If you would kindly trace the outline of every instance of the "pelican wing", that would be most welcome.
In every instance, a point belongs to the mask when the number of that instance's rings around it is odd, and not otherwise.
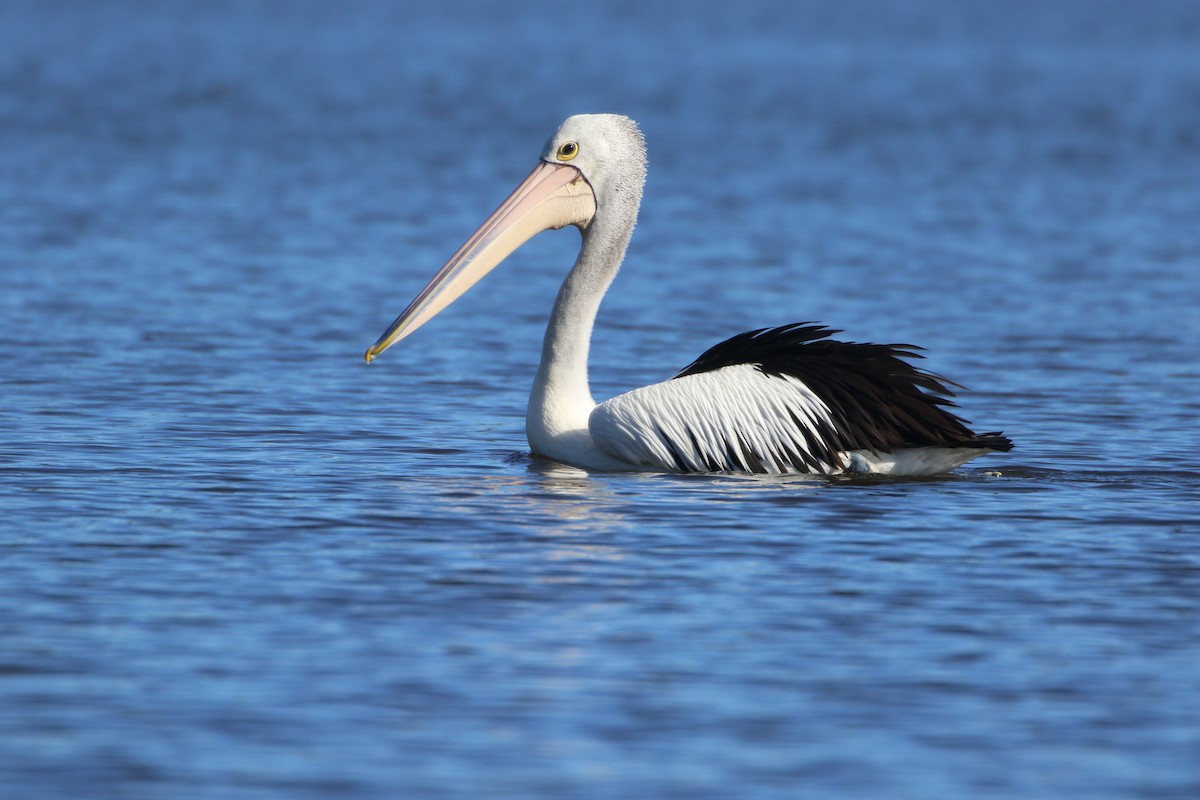
[[[845,469],[851,452],[878,454],[908,447],[1011,449],[1011,443],[1000,434],[976,435],[945,407],[953,405],[945,380],[912,366],[903,358],[919,358],[913,346],[845,343],[827,339],[835,331],[803,323],[741,334],[714,347],[670,380],[622,394],[594,408],[588,425],[596,445],[607,454],[633,464],[682,472],[831,473]]]

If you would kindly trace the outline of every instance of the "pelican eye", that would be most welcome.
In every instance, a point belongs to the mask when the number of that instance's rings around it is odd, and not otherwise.
[[[561,161],[570,161],[579,153],[579,145],[575,142],[565,142],[557,149],[557,158]]]

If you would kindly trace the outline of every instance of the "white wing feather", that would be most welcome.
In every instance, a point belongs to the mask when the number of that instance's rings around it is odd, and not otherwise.
[[[819,430],[833,427],[828,407],[799,380],[789,376],[768,376],[751,364],[741,364],[673,379],[625,393],[598,405],[590,415],[589,427],[594,443],[605,453],[632,464],[683,472],[731,471],[780,473],[801,472],[840,473],[842,464],[829,464],[831,446],[823,445]]]

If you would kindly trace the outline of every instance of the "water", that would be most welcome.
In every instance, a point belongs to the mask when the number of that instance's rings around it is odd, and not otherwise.
[[[0,13],[0,529],[0,795],[6,798],[511,798],[748,797],[1195,798],[1200,792],[1200,470],[1196,466],[1200,336],[1200,14],[1191,2],[954,3],[523,4],[519,10],[441,3],[6,3]],[[627,265],[602,309],[592,355],[593,389],[599,398],[668,376],[718,339],[752,327],[813,319],[844,329],[850,339],[922,343],[932,368],[968,386],[963,411],[981,430],[1003,429],[1019,447],[940,479],[866,482],[589,474],[528,459],[521,420],[547,311],[578,237],[547,233],[435,322],[367,368],[360,355],[456,246],[526,172],[561,117],[584,110],[626,112],[644,125],[652,162],[645,208]]]

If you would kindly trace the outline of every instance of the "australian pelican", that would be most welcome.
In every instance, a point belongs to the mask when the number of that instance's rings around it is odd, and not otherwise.
[[[987,452],[1011,450],[1012,442],[1000,433],[975,434],[946,408],[953,406],[950,382],[903,360],[918,357],[912,345],[845,343],[828,338],[837,331],[806,323],[749,331],[713,347],[671,379],[625,393],[597,405],[590,394],[587,370],[589,342],[599,305],[621,264],[638,215],[646,172],[645,140],[633,120],[620,115],[581,115],[569,117],[549,140],[535,169],[436,274],[365,355],[368,363],[440,312],[531,237],[544,230],[574,225],[582,232],[582,247],[558,294],[549,321],[527,411],[526,428],[532,454],[588,469],[711,472],[920,475],[945,472]]]

